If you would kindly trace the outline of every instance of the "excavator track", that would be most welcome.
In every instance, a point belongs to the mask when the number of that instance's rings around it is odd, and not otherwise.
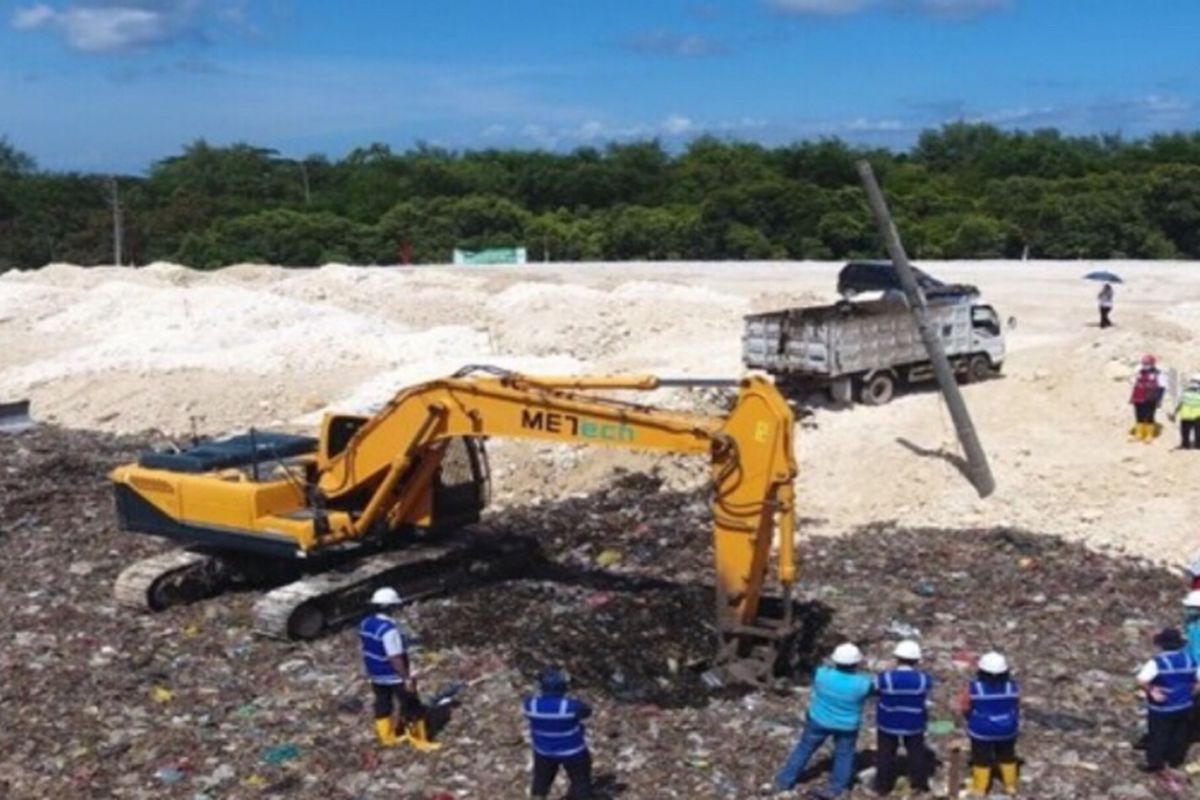
[[[414,546],[401,550],[377,554],[337,569],[310,576],[269,591],[256,602],[253,609],[253,624],[257,633],[279,639],[313,639],[364,612],[375,589],[385,586],[394,587],[406,601],[438,594],[500,578],[527,560],[536,549],[535,543],[520,539],[488,541],[489,537],[461,535],[443,538],[435,544]]]
[[[164,552],[135,562],[120,573],[114,584],[114,597],[120,605],[144,611],[158,612],[173,606],[194,602],[220,593],[228,583],[227,570],[219,557],[187,549],[179,549]]]

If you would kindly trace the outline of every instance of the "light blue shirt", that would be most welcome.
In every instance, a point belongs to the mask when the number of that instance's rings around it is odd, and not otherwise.
[[[1187,651],[1197,663],[1200,663],[1200,615],[1195,615],[1189,614],[1185,622],[1184,634],[1187,640]]]
[[[810,721],[825,728],[838,731],[854,731],[860,727],[865,703],[873,688],[873,680],[869,675],[842,671],[832,667],[823,666],[818,669],[814,678],[810,706],[808,714]]]

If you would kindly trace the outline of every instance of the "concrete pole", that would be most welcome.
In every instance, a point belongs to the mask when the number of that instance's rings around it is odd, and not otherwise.
[[[110,176],[109,183],[111,197],[113,234],[113,262],[115,266],[122,266],[123,258],[123,223],[118,184],[115,176]]]
[[[968,478],[981,497],[988,497],[995,489],[994,477],[962,396],[953,371],[945,354],[940,337],[928,318],[925,298],[917,283],[895,225],[869,162],[861,160],[856,165],[867,194],[869,203],[881,235],[905,293],[918,330],[927,352],[956,429],[957,435],[966,457],[968,468]]]

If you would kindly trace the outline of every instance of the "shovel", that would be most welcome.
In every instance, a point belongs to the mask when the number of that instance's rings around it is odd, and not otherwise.
[[[20,400],[11,402],[0,402],[0,433],[17,433],[32,428],[35,424],[29,414],[30,406],[30,400]]]

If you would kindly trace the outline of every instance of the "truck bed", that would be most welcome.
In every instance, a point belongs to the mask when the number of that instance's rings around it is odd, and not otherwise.
[[[832,305],[789,309],[746,316],[743,338],[743,361],[747,367],[779,374],[786,373],[832,378],[923,361],[928,358],[914,322],[902,298],[887,296],[881,299],[862,302],[843,301]],[[930,318],[938,325],[948,355],[967,353],[971,347],[971,305],[969,296],[955,296],[929,302]]]

